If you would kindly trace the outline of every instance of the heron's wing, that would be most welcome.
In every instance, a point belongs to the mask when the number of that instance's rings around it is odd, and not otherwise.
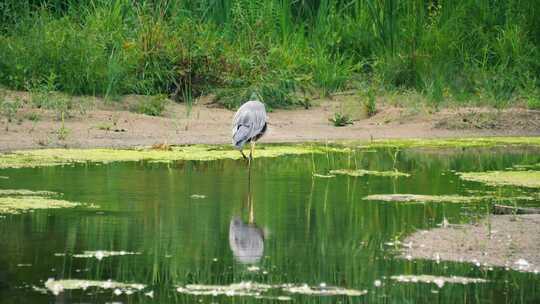
[[[236,131],[233,134],[233,145],[239,149],[249,140],[250,129],[245,126],[241,125],[239,126],[238,126]]]
[[[262,132],[265,127],[267,119],[266,115],[266,111],[262,108],[258,108],[256,111],[252,112],[252,116],[251,122],[252,122],[250,130],[250,138],[252,138],[258,135]]]

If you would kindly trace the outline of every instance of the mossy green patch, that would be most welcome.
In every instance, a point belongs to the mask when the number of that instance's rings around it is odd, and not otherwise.
[[[31,211],[31,210],[46,209],[73,208],[81,205],[80,203],[67,201],[63,200],[53,199],[37,196],[25,196],[21,197],[0,197],[0,214],[19,214]]]
[[[494,186],[507,185],[527,187],[534,188],[540,188],[540,171],[491,171],[487,172],[478,172],[458,173],[461,179],[469,181],[473,181],[480,182],[490,185]]]
[[[397,171],[375,171],[371,170],[355,169],[336,169],[334,170],[330,170],[330,174],[342,175],[346,175],[350,176],[357,177],[368,175],[380,176],[393,177],[407,177],[411,175],[409,174]]]
[[[51,166],[91,162],[106,163],[124,161],[138,161],[169,162],[183,160],[193,160],[206,161],[222,159],[241,159],[242,157],[238,151],[228,147],[220,146],[198,145],[174,147],[170,150],[144,149],[45,149],[39,150],[17,151],[10,153],[0,154],[0,168],[19,168],[30,167]],[[297,155],[313,153],[321,153],[344,152],[349,151],[348,148],[302,145],[271,145],[259,147],[255,152],[254,157],[275,157],[287,155]]]
[[[481,138],[458,138],[436,139],[404,139],[374,140],[369,142],[349,141],[342,142],[347,146],[364,149],[385,148],[417,148],[421,147],[436,148],[449,148],[480,147],[503,146],[525,145],[532,146],[540,146],[540,137],[485,137]]]
[[[480,202],[490,197],[482,196],[470,196],[448,195],[429,195],[407,194],[375,194],[364,197],[364,200],[386,201],[395,202],[415,202],[426,203],[424,202],[437,203],[445,202],[454,203],[463,203]]]

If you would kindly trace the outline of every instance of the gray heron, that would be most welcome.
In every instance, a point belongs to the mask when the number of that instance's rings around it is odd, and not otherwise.
[[[257,100],[251,100],[244,103],[237,111],[233,119],[232,128],[232,143],[235,148],[239,150],[243,157],[251,163],[255,146],[255,142],[263,136],[267,129],[267,117],[264,103]],[[250,151],[249,158],[243,153],[243,148],[246,143],[250,143],[251,146]]]

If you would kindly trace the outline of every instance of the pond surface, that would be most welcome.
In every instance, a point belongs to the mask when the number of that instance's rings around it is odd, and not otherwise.
[[[461,180],[454,172],[503,170],[518,164],[540,164],[540,150],[531,148],[510,149],[502,148],[449,150],[382,150],[255,159],[249,175],[245,162],[229,160],[201,162],[191,161],[168,164],[136,162],[0,170],[0,189],[46,190],[62,193],[61,199],[99,205],[99,209],[79,207],[70,209],[36,210],[30,213],[0,216],[0,303],[266,303],[288,301],[297,303],[540,303],[540,275],[477,267],[472,264],[402,259],[393,243],[416,230],[436,227],[445,219],[450,223],[464,223],[486,216],[486,203],[405,203],[362,200],[365,196],[375,194],[476,195],[494,190],[501,196],[536,195],[534,189],[505,187],[498,188]],[[459,276],[482,279],[469,284],[453,283],[444,284],[400,282],[390,278],[399,275]],[[411,176],[346,176],[324,177],[330,170],[353,168],[381,171],[398,170]],[[90,281],[70,281],[73,286],[61,286],[60,282],[67,279]],[[116,286],[116,282],[145,285]],[[523,203],[539,206],[537,199]],[[322,175],[314,178],[313,171]]]

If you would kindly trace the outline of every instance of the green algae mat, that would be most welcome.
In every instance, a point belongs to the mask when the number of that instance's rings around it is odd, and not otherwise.
[[[208,161],[226,159],[242,159],[241,153],[227,146],[189,145],[191,146],[173,147],[169,150],[163,150],[147,148],[133,149],[47,149],[20,151],[0,154],[0,168],[13,168],[36,167],[52,166],[94,162],[95,163],[128,162],[144,161],[155,162],[167,162],[191,160],[204,161]],[[332,147],[320,145],[271,145],[267,146],[262,146],[255,151],[255,157],[260,158],[276,157],[288,155],[297,155],[317,153],[318,154],[324,153],[345,152],[351,150],[345,147]]]
[[[239,152],[226,145],[219,146],[205,145],[190,145],[186,146],[174,146],[169,150],[164,150],[147,148],[129,149],[48,149],[28,150],[0,153],[0,168],[15,168],[62,165],[92,162],[106,163],[124,161],[136,161],[169,162],[187,160],[207,161],[225,159],[238,159],[242,158]],[[255,151],[255,157],[277,157],[286,155],[319,154],[339,152],[348,152],[352,149],[361,149],[368,150],[376,148],[451,148],[480,147],[511,146],[521,145],[540,146],[540,137],[493,137],[491,138],[440,139],[377,140],[366,142],[348,141],[326,144],[319,143],[313,144],[279,145],[262,145]]]
[[[147,149],[50,149],[5,153],[0,155],[0,266],[0,303],[364,303],[536,303],[540,301],[540,275],[534,273],[534,266],[526,273],[474,264],[401,258],[399,241],[415,231],[481,221],[488,213],[492,203],[540,207],[536,166],[540,161],[540,144],[536,138],[492,138],[471,140],[385,141],[290,145],[260,145],[250,171],[238,152],[226,146],[179,146],[167,151]]]
[[[490,171],[486,172],[477,172],[459,173],[460,177],[465,180],[479,182],[484,183],[489,185],[498,186],[505,185],[527,187],[536,188],[540,188],[540,171]]]

